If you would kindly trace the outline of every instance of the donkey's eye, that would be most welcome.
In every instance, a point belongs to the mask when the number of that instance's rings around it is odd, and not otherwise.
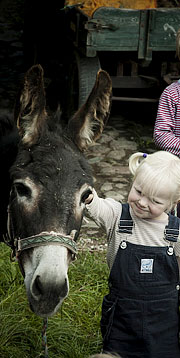
[[[84,203],[87,198],[88,198],[91,193],[92,195],[92,190],[88,189],[85,193],[82,194],[81,198],[81,202],[83,202]]]
[[[22,183],[18,183],[18,182],[14,184],[14,188],[19,196],[22,197],[26,197],[30,198],[31,196],[31,189]]]

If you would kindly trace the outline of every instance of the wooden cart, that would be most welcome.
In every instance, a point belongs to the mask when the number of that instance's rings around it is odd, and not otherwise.
[[[166,85],[179,78],[180,74],[180,62],[176,55],[176,36],[177,32],[180,27],[180,8],[129,9],[124,9],[109,7],[100,7],[90,16],[84,13],[80,7],[70,7],[66,12],[66,32],[69,40],[72,45],[72,54],[70,59],[69,78],[69,90],[73,99],[72,108],[76,108],[84,102],[94,83],[95,77],[97,72],[100,67],[108,71],[112,79],[113,87],[113,99],[123,101],[132,101],[157,102],[160,94]]]

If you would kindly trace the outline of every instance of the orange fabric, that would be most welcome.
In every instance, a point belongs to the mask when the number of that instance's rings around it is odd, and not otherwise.
[[[83,4],[83,8],[81,10],[89,16],[92,16],[93,12],[98,8],[103,6],[107,7],[122,8],[137,9],[156,8],[157,6],[157,0],[108,0],[66,0],[64,5],[73,5],[81,3]]]

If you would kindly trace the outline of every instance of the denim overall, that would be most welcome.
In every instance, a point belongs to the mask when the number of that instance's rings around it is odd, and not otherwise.
[[[180,358],[180,349],[178,341],[179,321],[178,301],[179,293],[179,272],[177,260],[173,250],[173,243],[176,242],[179,234],[179,218],[169,215],[169,222],[165,229],[165,246],[161,247],[137,245],[128,242],[128,235],[132,235],[133,222],[129,210],[129,204],[123,204],[122,213],[119,224],[119,232],[124,233],[124,239],[121,243],[116,256],[109,278],[109,294],[103,298],[101,328],[103,340],[103,352],[117,353],[124,358]]]

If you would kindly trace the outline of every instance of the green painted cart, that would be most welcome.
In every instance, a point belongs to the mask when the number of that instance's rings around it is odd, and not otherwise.
[[[108,71],[112,79],[113,87],[113,99],[123,101],[134,101],[157,102],[161,92],[166,85],[180,77],[180,62],[176,56],[176,36],[177,32],[180,27],[180,8],[163,8],[143,10],[119,9],[108,7],[100,7],[94,13],[92,17],[89,17],[78,8],[73,8],[66,13],[66,29],[69,40],[72,45],[72,52],[69,76],[70,80],[70,90],[73,94],[74,102],[72,107],[77,107],[84,102],[92,87],[97,72],[100,67]]]

